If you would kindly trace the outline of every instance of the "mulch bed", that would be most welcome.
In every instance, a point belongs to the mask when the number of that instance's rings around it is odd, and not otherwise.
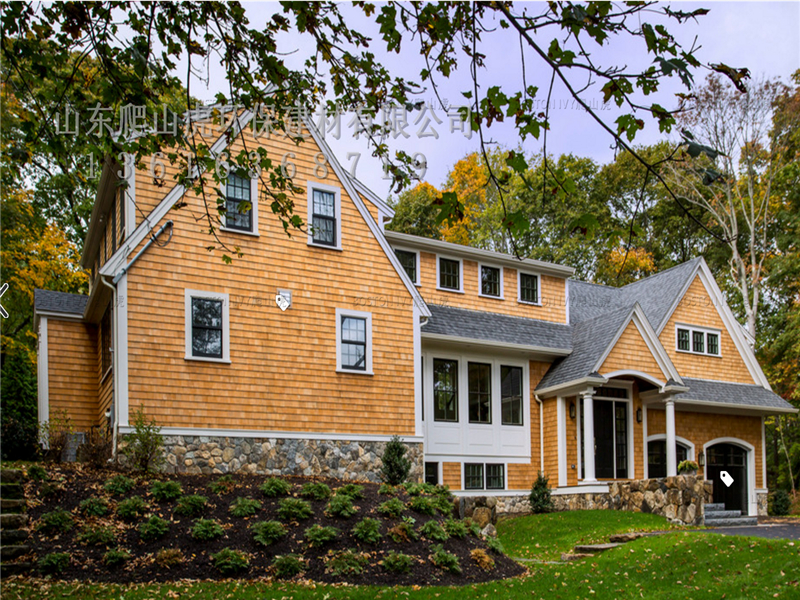
[[[377,494],[379,485],[362,482],[365,498],[354,501],[359,512],[348,520],[324,515],[327,501],[310,501],[315,513],[310,519],[288,524],[288,536],[267,548],[254,542],[249,526],[256,521],[277,520],[278,498],[266,498],[258,489],[267,476],[234,475],[235,487],[231,493],[215,495],[208,487],[219,476],[171,475],[169,479],[180,482],[184,494],[200,494],[209,499],[201,518],[218,520],[226,532],[222,537],[211,541],[197,541],[188,533],[196,518],[173,514],[177,501],[157,502],[148,491],[154,478],[138,478],[135,487],[126,497],[141,496],[149,504],[149,513],[129,524],[115,516],[117,503],[124,499],[110,496],[102,485],[117,472],[92,470],[78,465],[62,465],[47,468],[51,479],[62,480],[63,491],[45,497],[41,493],[43,483],[31,481],[25,485],[28,503],[30,542],[36,560],[50,553],[67,552],[71,557],[68,568],[53,577],[58,579],[116,583],[162,582],[186,579],[228,579],[215,568],[211,556],[226,547],[246,552],[250,561],[249,569],[238,577],[244,579],[273,578],[273,557],[291,553],[303,555],[307,568],[298,578],[328,583],[339,582],[366,585],[464,585],[518,576],[525,572],[524,568],[508,557],[490,552],[483,540],[470,535],[463,539],[451,538],[443,543],[444,549],[458,557],[462,571],[460,575],[444,571],[429,560],[433,543],[421,536],[417,541],[396,543],[387,536],[387,530],[401,521],[385,517],[375,509],[391,496]],[[116,548],[128,550],[133,558],[120,567],[110,568],[101,560],[108,548],[85,545],[77,541],[77,534],[85,524],[110,525],[116,530]],[[339,577],[327,572],[325,560],[330,553],[344,550],[368,553],[369,561],[362,573]],[[36,530],[36,524],[42,515],[59,507],[71,512],[76,524],[68,533],[50,536]],[[383,538],[377,545],[363,544],[352,537],[350,530],[358,521],[367,516],[380,520]],[[167,536],[155,541],[142,542],[137,528],[152,513],[171,522]],[[335,527],[342,532],[336,540],[322,548],[312,548],[303,536],[305,529],[315,524]],[[404,574],[390,573],[378,562],[392,550],[414,557],[411,572]],[[238,497],[252,497],[262,502],[262,509],[252,518],[236,518],[229,513],[230,504]],[[84,517],[79,508],[81,502],[91,496],[109,499],[111,513],[104,517]],[[168,568],[159,566],[153,558],[164,548],[179,548],[186,560]],[[494,569],[486,570],[479,567],[469,552],[478,548],[486,550],[495,563]],[[443,516],[428,517],[406,509],[403,516],[415,518],[415,530],[431,519],[444,520]],[[301,485],[312,479],[289,476],[285,480],[293,484],[291,495],[298,496]],[[334,492],[344,482],[314,479],[328,484]],[[403,491],[396,496],[405,503],[411,498]]]

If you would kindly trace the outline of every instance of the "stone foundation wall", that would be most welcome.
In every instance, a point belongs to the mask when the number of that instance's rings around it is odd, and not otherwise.
[[[768,516],[768,492],[756,492],[757,510],[757,516]]]
[[[380,482],[380,470],[386,441],[357,441],[222,437],[210,436],[164,436],[165,463],[163,471],[170,473],[207,474],[221,474],[235,472],[281,476],[297,475],[327,477],[338,479]],[[421,482],[424,471],[422,443],[406,443],[407,451],[406,456],[412,464],[409,480]]]

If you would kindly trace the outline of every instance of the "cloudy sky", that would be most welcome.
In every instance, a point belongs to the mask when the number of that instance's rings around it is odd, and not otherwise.
[[[688,11],[703,7],[711,10],[707,16],[678,25],[654,14],[646,15],[647,22],[667,24],[669,32],[686,48],[699,44],[696,56],[704,63],[724,63],[732,67],[748,67],[755,77],[782,78],[785,82],[800,64],[800,3],[796,2],[738,2],[674,3],[673,8]],[[612,141],[584,111],[575,108],[565,89],[556,82],[551,99],[551,129],[547,141],[548,154],[570,153],[590,157],[601,163],[613,161]],[[434,91],[428,88],[421,98],[431,100],[442,125],[430,122],[440,137],[419,138],[416,134],[425,118],[417,126],[412,123],[420,114],[410,114],[409,139],[398,138],[394,147],[425,155],[428,167],[425,179],[436,185],[442,184],[452,163],[478,147],[477,135],[468,140],[461,133],[449,133],[447,113],[438,108]],[[522,78],[522,61],[519,37],[499,27],[483,37],[482,52],[487,56],[486,67],[479,74],[481,89],[499,84],[507,93],[520,89]],[[342,165],[349,166],[348,153],[362,153],[355,175],[383,197],[389,193],[389,182],[382,178],[380,166],[363,141],[352,139],[353,129],[347,127],[351,117],[343,117],[341,140],[329,140]],[[603,66],[624,65],[630,70],[647,68],[653,57],[644,52],[643,41],[613,39],[603,47],[586,47],[595,63]],[[417,42],[405,41],[400,55],[380,53],[377,43],[371,48],[379,59],[398,75],[415,78],[424,66]],[[439,81],[439,95],[445,103],[458,104],[463,102],[461,92],[471,88],[467,63],[465,59],[451,79]],[[551,74],[530,50],[524,53],[526,82],[540,88],[538,97],[543,107]],[[298,68],[314,48],[301,36],[287,34],[280,39],[280,51],[293,53],[288,60]],[[669,108],[676,106],[675,93],[687,90],[674,78],[664,84],[658,94],[647,99]],[[265,22],[279,7],[269,2],[244,3],[252,26]],[[611,107],[602,108],[600,86],[596,85],[581,95],[588,103],[599,108],[597,114],[610,123],[621,113]],[[511,126],[501,125],[487,130],[488,137],[505,147],[513,148],[521,144]],[[209,83],[192,82],[193,96],[211,98],[225,78],[212,67]],[[377,29],[354,8],[342,6],[349,25],[377,38]],[[656,124],[649,122],[634,143],[652,143],[661,139]],[[521,145],[528,153],[542,152],[542,140],[528,139]],[[539,35],[536,42],[546,47],[556,32],[551,29]],[[524,7],[536,13],[542,10],[542,3],[532,3]],[[575,76],[574,83],[580,88],[585,80]],[[707,72],[699,72],[697,78],[701,82]]]

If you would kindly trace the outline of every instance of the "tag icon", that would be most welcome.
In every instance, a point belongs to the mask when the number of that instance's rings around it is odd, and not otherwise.
[[[726,471],[721,471],[720,474],[720,478],[722,481],[726,486],[726,487],[730,487],[734,481],[733,477]]]
[[[275,299],[278,306],[282,311],[284,311],[290,306],[290,302],[282,295],[281,294],[277,294]]]

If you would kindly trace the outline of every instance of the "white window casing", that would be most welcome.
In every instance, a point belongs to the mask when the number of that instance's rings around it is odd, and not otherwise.
[[[359,375],[373,375],[372,348],[373,348],[372,331],[372,313],[368,312],[337,308],[335,312],[336,318],[336,372],[341,373]],[[365,347],[366,369],[362,370],[344,368],[342,364],[342,317],[351,317],[364,319],[366,323],[366,343]]]
[[[307,243],[310,246],[332,250],[342,250],[342,242],[341,225],[342,221],[341,206],[341,190],[339,187],[310,180],[307,181],[307,222],[308,234]],[[328,192],[334,194],[335,232],[335,244],[331,245],[315,242],[312,229],[313,221],[313,194],[314,190]]]
[[[186,289],[185,292],[185,359],[195,361],[221,363],[230,363],[230,341],[229,294],[225,293]],[[202,298],[222,301],[222,358],[210,357],[193,356],[192,349],[192,298]]]

